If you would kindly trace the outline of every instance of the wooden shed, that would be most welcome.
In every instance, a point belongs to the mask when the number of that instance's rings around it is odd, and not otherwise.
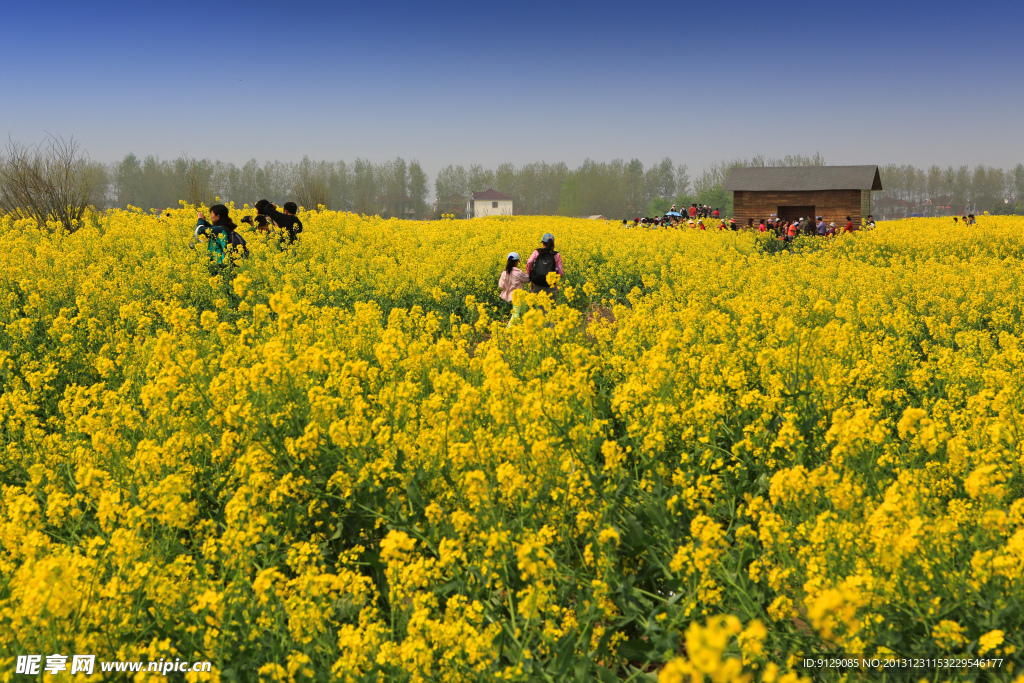
[[[826,223],[835,222],[838,227],[844,226],[849,215],[856,226],[871,213],[871,191],[883,190],[877,165],[857,166],[744,167],[732,168],[722,188],[733,192],[734,204],[733,215],[739,225],[744,227],[751,218],[755,223],[774,214],[783,219],[812,218],[821,215]]]

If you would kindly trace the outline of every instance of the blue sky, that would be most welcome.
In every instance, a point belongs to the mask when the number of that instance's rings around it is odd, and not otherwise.
[[[77,138],[96,160],[112,161],[129,152],[174,157],[182,153],[242,163],[248,159],[418,159],[432,176],[447,163],[495,165],[502,162],[606,160],[637,157],[649,165],[666,155],[696,171],[719,159],[821,152],[829,163],[983,164],[1010,167],[1024,160],[1022,121],[1024,57],[1024,2],[751,2],[427,3],[404,1],[350,3],[102,2],[0,2],[9,29],[0,43],[0,132],[31,142],[48,132]]]

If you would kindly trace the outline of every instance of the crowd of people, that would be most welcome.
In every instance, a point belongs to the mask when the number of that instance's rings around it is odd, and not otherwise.
[[[779,239],[789,242],[801,235],[809,236],[832,237],[839,233],[853,233],[862,228],[873,229],[876,224],[872,215],[868,215],[862,225],[855,224],[851,216],[847,216],[845,224],[842,228],[838,227],[835,222],[830,222],[826,225],[824,218],[820,215],[813,218],[809,217],[800,217],[794,220],[782,220],[773,216],[767,219],[761,219],[756,228],[760,232],[771,232]],[[748,219],[748,229],[754,229],[753,219]]]
[[[696,203],[692,203],[685,211],[686,215],[691,219],[701,219],[710,218],[717,219],[721,217],[721,213],[719,208],[712,209],[709,205],[700,205]],[[677,214],[682,215],[678,210],[674,203],[667,215]]]
[[[237,231],[238,226],[232,221],[228,208],[222,204],[209,206],[209,220],[203,211],[197,212],[197,223],[193,236],[196,242],[201,236],[206,238],[208,251],[211,257],[218,265],[222,265],[230,252],[234,251],[243,257],[247,257],[249,252],[246,240]],[[295,243],[303,228],[302,222],[296,215],[298,207],[294,202],[286,202],[279,211],[276,205],[264,198],[255,203],[256,216],[244,216],[241,221],[255,229],[257,233],[269,237],[276,235],[282,245]]]
[[[822,216],[810,217],[799,217],[795,219],[781,219],[774,216],[761,220],[755,225],[753,218],[748,218],[746,225],[741,227],[734,218],[725,219],[715,216],[707,222],[705,217],[698,216],[688,218],[677,212],[670,212],[661,217],[633,218],[632,227],[659,228],[683,228],[687,227],[706,231],[710,227],[720,230],[738,230],[743,229],[774,234],[779,240],[790,241],[799,235],[831,237],[841,232],[851,233],[863,228],[871,229],[875,227],[874,217],[870,214],[861,225],[855,224],[850,215],[846,217],[845,227],[839,228],[834,221],[826,224]],[[627,219],[622,219],[623,227],[629,227],[631,222]],[[965,225],[968,219],[964,217]],[[717,209],[713,213],[719,213]]]

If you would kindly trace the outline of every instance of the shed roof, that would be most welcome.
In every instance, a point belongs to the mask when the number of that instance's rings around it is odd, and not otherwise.
[[[513,198],[497,191],[490,187],[488,190],[481,192],[473,192],[472,197],[473,200],[512,200]]]
[[[728,191],[809,191],[832,190],[882,190],[877,164],[858,166],[809,166],[787,167],[739,167],[731,169],[722,188]]]

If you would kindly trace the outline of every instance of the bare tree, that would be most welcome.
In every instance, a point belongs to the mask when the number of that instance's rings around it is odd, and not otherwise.
[[[324,163],[317,164],[304,157],[297,167],[296,180],[294,188],[295,199],[299,206],[304,207],[308,210],[316,210],[320,206],[329,207],[331,203],[329,193],[329,177]]]
[[[73,138],[67,139],[51,135],[44,141],[34,145],[23,144],[10,139],[0,158],[0,210],[22,217],[35,219],[41,228],[45,228],[48,221],[58,222],[65,231],[72,232],[80,227],[85,212],[94,201],[94,196],[99,184],[96,165],[90,163],[87,156]]]
[[[180,184],[180,195],[192,206],[208,206],[213,198],[211,186],[211,178],[213,171],[212,164],[206,160],[198,160],[184,153],[183,155],[174,161],[174,172]]]

